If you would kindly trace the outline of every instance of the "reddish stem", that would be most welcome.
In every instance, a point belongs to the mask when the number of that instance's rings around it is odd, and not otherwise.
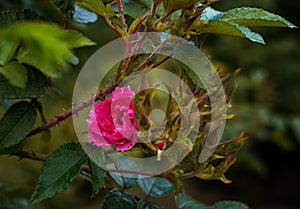
[[[118,7],[118,11],[119,13],[123,13],[123,9],[122,1],[120,0],[116,0],[117,2]],[[122,14],[120,18],[121,22],[125,24],[126,24],[126,20],[125,19],[124,14]]]
[[[14,155],[20,157],[20,159],[24,159],[23,158],[39,161],[44,162],[47,160],[49,156],[45,154],[41,154],[33,152],[34,151],[29,152],[25,151],[21,151],[19,152],[11,155]]]
[[[131,34],[135,34],[138,30],[144,21],[152,12],[151,10],[147,12],[140,20],[132,31]]]
[[[105,90],[100,92],[96,97],[94,96],[87,100],[77,105],[70,109],[66,110],[61,114],[57,116],[49,122],[38,127],[32,130],[26,137],[27,137],[43,132],[65,120],[74,114],[76,114],[80,111],[91,105],[96,101],[103,98],[111,92],[111,91],[118,85],[113,83],[112,85]]]
[[[171,55],[164,57],[164,58],[157,62],[152,64],[152,66],[151,64],[149,68],[155,68],[167,61],[170,57],[171,58],[172,55]]]

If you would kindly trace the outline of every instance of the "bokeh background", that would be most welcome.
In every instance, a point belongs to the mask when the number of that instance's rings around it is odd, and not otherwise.
[[[232,184],[224,184],[218,181],[205,181],[197,179],[191,179],[185,180],[188,193],[196,199],[205,203],[213,203],[220,200],[229,199],[242,201],[256,209],[299,209],[300,201],[299,195],[300,157],[299,149],[300,145],[300,33],[299,29],[273,28],[252,28],[262,34],[266,41],[266,45],[257,44],[240,38],[217,35],[210,35],[205,38],[203,49],[211,58],[216,68],[220,67],[224,71],[231,72],[240,67],[242,71],[235,79],[238,84],[238,88],[231,103],[232,108],[228,111],[236,114],[236,118],[228,121],[224,134],[224,138],[230,138],[245,130],[249,139],[239,154],[237,162],[227,173],[228,178],[232,180]],[[104,44],[116,38],[100,17],[97,22],[89,25],[83,25],[72,23],[70,27],[80,30],[87,36],[98,43],[98,46],[81,49],[76,52],[81,61],[78,66],[73,66],[58,79],[54,81],[64,96],[60,96],[53,92],[42,99],[45,113],[49,119],[63,110],[71,107],[72,90],[81,67],[91,54]],[[0,156],[0,190],[8,197],[26,205],[26,199],[30,198],[38,179],[42,163],[25,160],[10,156]],[[38,204],[36,208],[45,209],[61,209],[65,208],[84,209],[99,209],[105,193],[101,193],[97,198],[90,199],[91,188],[88,182],[78,178],[68,189],[52,199]],[[236,7],[247,6],[259,7],[283,16],[294,24],[300,27],[300,1],[286,0],[222,0],[214,5],[214,8],[223,11]],[[30,150],[46,153],[53,151],[57,146],[67,141],[76,141],[76,136],[70,119],[51,130],[51,139],[45,134],[33,137],[28,140],[26,147]],[[55,14],[55,8],[45,0],[36,1],[32,0],[6,1],[0,0],[0,9],[14,9],[33,8],[46,18],[62,24],[62,20]],[[167,198],[163,203],[167,208],[174,208],[170,205],[171,200]],[[20,206],[20,208],[32,208],[29,206]]]

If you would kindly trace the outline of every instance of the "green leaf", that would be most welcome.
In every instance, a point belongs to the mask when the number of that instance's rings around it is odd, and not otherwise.
[[[5,65],[13,56],[19,44],[19,41],[17,40],[12,39],[5,34],[1,34],[0,32],[1,41],[0,50],[0,66],[3,65]]]
[[[112,8],[111,4],[106,4],[106,6],[105,13],[108,18],[111,18],[117,16],[117,15]]]
[[[105,11],[105,6],[101,0],[76,0],[76,1],[78,4],[80,6],[87,9],[100,15],[104,15]]]
[[[148,178],[140,178],[138,181],[138,183],[140,187],[145,194],[150,197],[161,197],[167,194],[173,190],[174,190],[174,186],[167,180],[163,178],[159,177],[150,177]]]
[[[34,11],[30,9],[26,9],[22,10],[11,10],[1,11],[0,14],[0,26],[3,25],[8,25],[14,23],[18,21],[38,20],[41,19],[38,14]]]
[[[75,9],[73,17],[73,20],[78,23],[84,23],[82,24],[92,23],[96,22],[98,19],[98,15],[85,9],[81,7],[76,4],[75,5]]]
[[[73,56],[67,47],[65,43],[62,43],[53,37],[42,35],[42,32],[39,37],[33,38],[28,44],[28,48],[23,45],[19,50],[17,57],[18,61],[22,63],[25,63],[38,69],[46,75],[56,79],[60,74],[60,70],[64,69],[68,66],[64,58]],[[36,45],[35,41],[40,45]],[[62,44],[59,48],[59,44]]]
[[[124,2],[123,0],[123,5],[124,13],[130,16],[135,19],[139,17],[144,15],[146,13],[144,12],[150,9],[150,8],[140,1],[134,0],[125,0]]]
[[[92,189],[93,187],[92,193],[92,197],[96,196],[100,191],[103,187],[106,174],[106,171],[90,159],[89,160],[89,164],[90,172],[92,183]]]
[[[129,193],[121,191],[120,190],[115,188],[116,189],[111,190],[107,196],[103,205],[102,209],[136,209],[136,202],[133,196]]]
[[[21,142],[17,144],[4,149],[0,151],[0,155],[8,155],[22,151],[22,150],[24,146],[23,140],[22,142],[21,140]]]
[[[175,61],[181,66],[184,71],[185,72],[186,72],[188,76],[196,86],[201,88],[205,89],[205,87],[203,83],[196,73],[193,70],[183,63],[177,60]]]
[[[10,107],[8,111],[6,112],[0,121],[0,150],[10,147],[17,144],[25,138],[32,128],[35,122],[37,114],[33,106],[27,102],[22,101],[17,103]]]
[[[239,30],[245,37],[254,42],[261,43],[261,44],[265,44],[264,40],[261,35],[255,32],[253,32],[248,28],[244,26],[241,26],[235,23],[229,22],[225,22],[229,25],[233,26]]]
[[[115,164],[113,164],[107,165],[107,168],[118,170],[118,169],[123,170],[133,171],[137,171],[139,170],[138,167],[134,161],[127,157],[122,155],[117,155]],[[110,175],[118,184],[124,188],[129,188],[135,185],[137,181],[138,175],[139,174],[129,174],[114,172],[109,172]]]
[[[209,206],[202,203],[198,202],[194,200],[190,197],[187,195],[185,191],[183,191],[183,192],[176,195],[175,197],[176,205],[177,205],[179,209],[208,209],[209,207]]]
[[[286,20],[278,15],[269,12],[262,9],[246,7],[242,7],[244,8],[237,8],[230,10],[226,12],[221,16],[219,20],[227,22],[232,22],[240,25],[247,26],[272,26],[285,27],[296,28],[296,26]]]
[[[6,77],[10,84],[20,88],[25,88],[26,84],[28,79],[27,72],[26,68],[21,64],[17,62],[13,61],[14,62],[10,62],[3,66],[1,67],[0,65],[0,74],[4,75],[4,77]]]
[[[177,62],[185,71],[192,80],[194,84],[195,84],[199,87],[206,89],[206,86],[210,86],[209,85],[208,81],[210,81],[212,76],[210,71],[211,67],[210,64],[207,59],[206,56],[201,56],[201,58],[199,61],[199,56],[194,55],[199,54],[198,49],[192,45],[187,43],[184,44],[182,44],[179,48],[175,48],[174,50],[174,54],[176,58],[180,58],[183,60],[188,60],[189,66],[186,65],[180,62]],[[195,72],[193,71],[197,71],[197,73]]]
[[[110,175],[121,187],[126,188],[130,188],[136,184],[137,180],[138,179],[133,178],[129,178],[125,177],[121,174],[117,174],[113,172],[110,172]]]
[[[200,19],[208,22],[217,20],[222,16],[223,12],[218,11],[210,7],[206,7],[201,15],[201,18]]]
[[[141,17],[136,18],[131,24],[128,30],[128,34],[132,34],[136,31],[134,31],[140,22],[143,17],[144,16],[139,16]]]
[[[238,152],[244,144],[247,137],[243,136],[246,134],[243,132],[239,134],[239,135],[232,139],[224,141],[224,142],[218,144],[214,153],[208,160],[207,158],[205,164],[203,159],[201,159],[203,155],[202,156],[203,148],[198,160],[198,161],[202,163],[203,163],[201,167],[199,167],[198,173],[196,177],[206,180],[217,180],[217,179],[222,181],[225,183],[230,183],[230,180],[226,179],[225,174],[224,176],[225,173],[230,167],[232,165],[236,162],[236,157]],[[216,161],[213,163],[208,163],[212,161]]]
[[[137,209],[162,209],[159,205],[153,202],[149,202],[145,200],[141,199],[143,200],[140,200],[138,204]]]
[[[229,166],[225,168],[223,168],[225,163],[222,164],[217,167],[214,167],[214,166],[210,164],[199,174],[195,177],[205,180],[220,180],[224,183],[226,184],[231,183],[231,181],[227,179],[225,175],[224,174],[227,170]]]
[[[96,43],[87,38],[77,31],[71,30],[68,30],[64,31],[62,35],[63,35],[63,40],[67,43],[68,47],[73,48],[78,48],[86,46],[91,46],[96,45]]]
[[[82,165],[87,161],[87,156],[78,143],[70,142],[63,145],[59,147],[50,155],[48,159],[45,163],[42,169],[42,172],[40,176],[38,185],[31,199],[33,203],[49,198],[51,198],[61,191],[67,188],[70,184],[76,177],[79,173]]]
[[[6,78],[0,74],[0,98],[13,99],[35,98],[36,98],[46,94],[48,90],[47,89],[47,82],[45,77],[42,73],[35,69],[27,66],[27,71],[28,81],[26,85],[23,89],[12,86]]]
[[[248,28],[244,26],[242,26],[232,22],[218,21],[213,21],[208,23],[199,20],[198,22],[197,20],[193,26],[196,29],[201,33],[211,33],[228,35],[237,36],[245,38],[248,38],[249,40],[263,44],[265,43],[262,37],[257,33],[253,32]]]
[[[243,203],[238,201],[233,201],[227,200],[225,201],[221,201],[214,204],[211,208],[212,209],[249,209],[249,207],[247,205]]]

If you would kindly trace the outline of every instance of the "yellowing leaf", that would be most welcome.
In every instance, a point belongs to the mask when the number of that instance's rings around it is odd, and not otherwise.
[[[11,59],[16,50],[19,42],[20,44],[16,59],[21,63],[25,63],[38,69],[46,75],[54,78],[60,76],[60,71],[64,69],[68,66],[67,61],[75,57],[71,50],[78,47],[95,45],[95,43],[91,41],[80,33],[76,31],[68,30],[63,30],[56,25],[38,22],[23,22],[14,24],[2,30],[0,34],[0,39],[5,40],[0,48],[0,64],[4,65],[7,61]]]
[[[5,65],[13,56],[19,44],[19,42],[20,41],[9,38],[7,34],[2,34],[0,33],[1,40],[0,49],[0,65]]]

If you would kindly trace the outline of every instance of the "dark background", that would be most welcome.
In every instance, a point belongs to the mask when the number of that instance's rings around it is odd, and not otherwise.
[[[299,92],[300,64],[300,33],[298,29],[276,28],[253,28],[253,30],[261,33],[265,39],[266,45],[257,44],[241,38],[213,35],[208,35],[202,49],[211,57],[215,66],[230,72],[240,67],[244,70],[235,78],[239,86],[231,103],[232,107],[229,111],[236,114],[236,118],[228,122],[223,138],[229,139],[245,129],[249,139],[239,154],[237,162],[227,173],[227,177],[233,181],[230,185],[215,181],[205,181],[197,179],[185,180],[187,192],[197,200],[207,203],[213,203],[220,200],[229,199],[242,201],[257,209],[297,209],[300,204],[298,179],[300,175],[299,162],[300,126],[300,96]],[[96,50],[104,44],[115,38],[114,34],[108,29],[101,18],[98,22],[87,26],[78,24],[71,24],[71,27],[81,30],[90,38],[98,43],[99,46],[82,49],[76,52],[81,61],[80,65],[71,69],[64,74],[62,78],[54,80],[65,96],[59,97],[53,94],[44,97],[42,103],[47,106],[45,110],[48,118],[61,112],[63,108],[70,108],[72,91],[77,76],[86,59]],[[29,198],[33,191],[40,173],[41,163],[27,160],[19,161],[16,157],[0,156],[0,187],[5,187],[7,196],[12,198],[19,197]],[[87,209],[100,208],[101,199],[106,194],[102,193],[96,199],[89,199],[91,188],[88,182],[78,179],[71,187],[51,200],[45,201],[38,206],[45,209],[82,208]],[[300,27],[300,1],[282,0],[222,0],[214,5],[214,8],[222,11],[241,6],[253,6],[262,8],[280,15]],[[52,138],[50,142],[39,136],[30,138],[26,147],[42,152],[50,152],[65,141],[76,140],[71,120],[68,120],[52,130]],[[52,7],[45,1],[0,1],[0,9],[33,8],[46,17],[61,23],[60,19],[56,17]],[[165,199],[163,204],[171,208],[170,199]]]

